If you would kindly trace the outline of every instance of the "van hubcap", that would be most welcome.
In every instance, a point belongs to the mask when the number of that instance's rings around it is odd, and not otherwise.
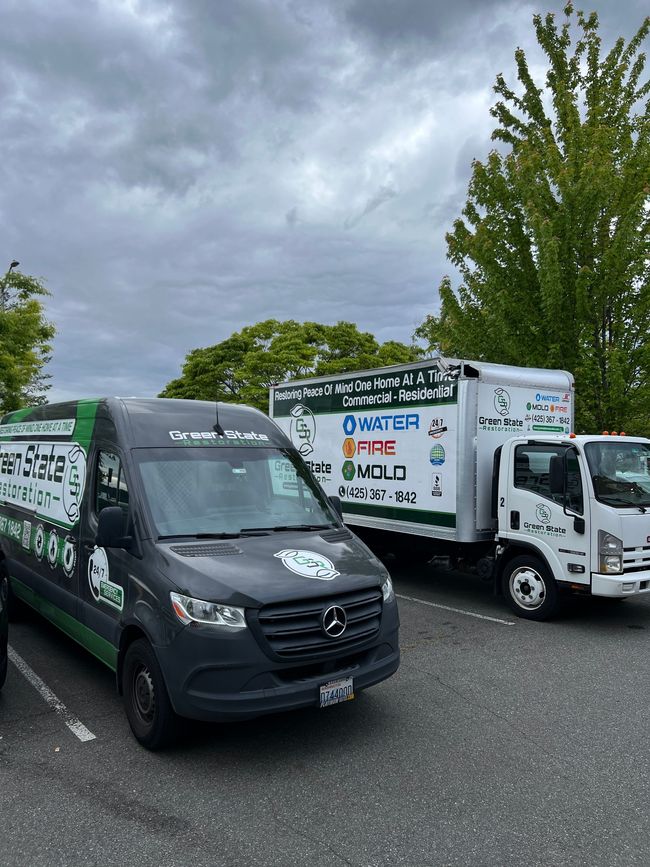
[[[133,695],[135,708],[139,716],[143,722],[149,723],[153,720],[155,705],[155,696],[154,687],[150,672],[146,667],[141,665],[134,674],[133,687]]]
[[[523,567],[516,570],[510,578],[510,589],[512,597],[519,606],[528,610],[534,610],[539,608],[544,603],[546,596],[546,589],[544,580],[538,572],[531,567]]]

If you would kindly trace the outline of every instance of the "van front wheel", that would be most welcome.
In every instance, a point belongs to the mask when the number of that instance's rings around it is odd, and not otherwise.
[[[178,719],[171,705],[160,667],[150,644],[144,639],[139,639],[130,645],[125,655],[123,673],[123,695],[126,714],[133,733],[141,745],[151,750],[156,750],[171,744],[176,736]]]
[[[540,621],[548,619],[558,610],[558,591],[556,583],[546,566],[534,556],[523,555],[515,558],[506,565],[503,572],[502,585],[503,593],[513,611],[522,618]]]

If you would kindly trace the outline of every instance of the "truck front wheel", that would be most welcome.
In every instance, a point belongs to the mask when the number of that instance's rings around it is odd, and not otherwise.
[[[518,616],[528,619],[540,621],[548,619],[555,613],[558,607],[558,592],[556,583],[546,566],[534,556],[521,555],[510,561],[504,568],[502,580],[503,593],[512,609]]]

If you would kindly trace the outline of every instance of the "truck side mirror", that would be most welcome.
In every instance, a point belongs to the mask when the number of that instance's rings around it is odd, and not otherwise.
[[[562,455],[553,455],[550,460],[549,469],[549,486],[551,494],[564,494],[565,486],[564,459]]]
[[[95,542],[96,546],[107,548],[129,548],[132,542],[132,538],[124,535],[125,514],[121,507],[117,506],[111,506],[103,508],[99,515],[97,532]]]

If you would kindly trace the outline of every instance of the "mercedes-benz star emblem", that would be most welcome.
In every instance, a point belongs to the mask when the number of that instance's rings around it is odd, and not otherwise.
[[[322,627],[325,634],[331,638],[337,638],[341,636],[345,630],[347,625],[347,619],[346,614],[343,608],[339,606],[330,606],[324,613],[322,619]]]

